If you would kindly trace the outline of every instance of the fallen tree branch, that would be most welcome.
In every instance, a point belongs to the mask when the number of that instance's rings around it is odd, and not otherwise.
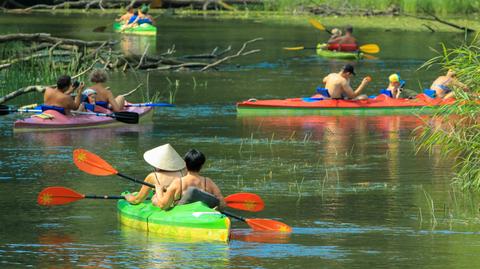
[[[421,16],[417,16],[407,15],[408,16],[413,17],[424,20],[432,21],[436,21],[442,24],[447,25],[460,30],[468,32],[468,33],[475,32],[475,30],[471,28],[466,27],[457,25],[457,24],[452,23],[439,18],[439,17],[432,13],[426,11],[426,10],[422,10],[430,17]]]
[[[48,43],[55,44],[62,41],[62,44],[70,45],[74,45],[80,47],[96,47],[101,45],[106,42],[109,47],[117,43],[117,41],[86,41],[75,39],[67,39],[63,38],[53,37],[49,34],[45,33],[27,34],[23,34],[14,34],[0,35],[0,43],[15,41],[32,42],[43,42]]]
[[[240,49],[236,54],[225,57],[213,63],[207,65],[200,70],[202,72],[220,64],[226,61],[236,57],[248,55],[254,53],[256,53],[260,51],[259,49],[253,50],[243,53],[243,52],[246,48],[248,44],[264,39],[262,38],[257,38],[248,41],[244,43]]]

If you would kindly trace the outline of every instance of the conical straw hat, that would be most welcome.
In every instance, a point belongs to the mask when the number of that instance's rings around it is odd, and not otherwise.
[[[143,155],[146,162],[152,166],[159,169],[167,171],[176,171],[184,169],[186,166],[185,161],[181,157],[174,149],[169,143],[164,145],[160,146],[147,151]]]

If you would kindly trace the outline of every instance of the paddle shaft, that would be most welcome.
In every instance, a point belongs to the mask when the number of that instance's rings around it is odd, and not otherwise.
[[[243,222],[247,222],[245,218],[242,217],[226,211],[218,211],[221,213],[229,217],[239,220]]]
[[[142,184],[151,188],[155,189],[155,185],[148,183],[144,181],[139,180],[129,176],[123,174],[119,172],[118,171],[117,175],[124,178],[140,184]]]
[[[105,195],[84,195],[84,198],[89,199],[111,199],[115,200],[124,199],[124,196]]]

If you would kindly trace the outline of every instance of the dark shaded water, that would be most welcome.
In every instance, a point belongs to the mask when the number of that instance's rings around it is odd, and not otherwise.
[[[91,28],[111,22],[109,17],[24,15],[14,24],[10,15],[1,14],[0,33],[31,32],[49,32],[58,36],[88,39],[118,39],[122,48],[141,54],[148,43],[152,52],[163,52],[174,44],[179,55],[210,52],[216,46],[224,48],[231,44],[236,49],[246,40],[261,36],[265,40],[251,45],[263,49],[261,53],[242,58],[223,67],[217,72],[149,72],[149,93],[159,92],[165,101],[174,91],[177,107],[157,109],[152,123],[118,128],[65,132],[13,134],[12,122],[23,115],[11,115],[0,118],[0,267],[21,267],[168,268],[177,267],[288,268],[471,268],[479,265],[478,197],[454,191],[450,186],[453,159],[440,159],[440,152],[415,154],[411,133],[423,120],[413,116],[337,117],[314,116],[292,117],[236,117],[235,102],[250,98],[275,98],[308,96],[325,75],[340,68],[343,62],[328,61],[315,57],[312,51],[284,52],[281,46],[313,45],[323,37],[310,27],[293,27],[256,22],[166,18],[159,19],[159,34],[156,38],[124,37],[111,33],[92,33]],[[213,177],[226,194],[244,191],[259,193],[266,202],[266,210],[255,214],[241,213],[246,217],[276,218],[293,226],[293,233],[287,236],[251,232],[246,225],[234,221],[233,240],[228,244],[195,243],[144,234],[118,225],[114,202],[84,200],[65,206],[43,208],[36,205],[36,196],[43,187],[59,185],[72,188],[82,193],[117,194],[125,190],[136,190],[138,186],[116,177],[95,177],[79,172],[72,163],[72,149],[86,148],[105,158],[123,173],[142,178],[152,169],[142,160],[143,151],[170,142],[181,155],[194,146],[209,157],[203,174]],[[427,86],[439,73],[416,70],[425,60],[435,55],[427,47],[438,48],[442,40],[454,44],[462,40],[462,35],[402,33],[364,30],[358,33],[364,43],[378,43],[383,48],[378,60],[356,63],[359,75],[354,84],[364,75],[370,74],[374,79],[366,93],[371,94],[386,86],[389,73],[399,72],[407,82],[408,88],[417,91]],[[125,92],[146,81],[146,73],[133,74],[113,73],[110,86],[118,92]],[[141,101],[146,92],[132,96],[133,101]],[[168,83],[178,81],[178,89]]]

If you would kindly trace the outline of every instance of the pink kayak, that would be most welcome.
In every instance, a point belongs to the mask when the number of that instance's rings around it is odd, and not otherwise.
[[[27,118],[15,121],[14,126],[14,132],[48,131],[59,130],[81,129],[88,128],[96,128],[118,126],[126,124],[108,116],[85,115],[65,115],[55,110],[46,110],[41,114],[37,114]],[[127,107],[124,111],[139,113],[140,123],[150,119],[153,114],[152,112],[152,107]],[[109,110],[105,109],[104,113],[109,113]]]

